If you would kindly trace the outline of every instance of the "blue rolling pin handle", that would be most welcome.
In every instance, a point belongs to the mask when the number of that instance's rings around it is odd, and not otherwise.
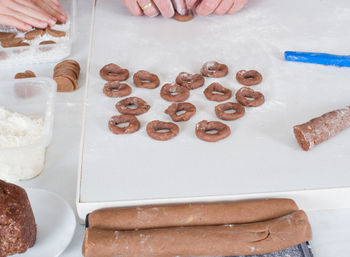
[[[319,64],[326,65],[330,65],[342,67],[350,67],[350,57],[348,54],[347,56],[343,55],[335,55],[323,53],[316,53],[300,52],[286,51],[285,54],[285,60],[288,61]]]

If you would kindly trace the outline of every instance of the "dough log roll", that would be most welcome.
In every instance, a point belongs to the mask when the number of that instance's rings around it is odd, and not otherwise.
[[[110,230],[127,230],[168,227],[189,226],[217,225],[230,224],[241,224],[267,220],[283,216],[299,209],[295,202],[290,199],[263,199],[259,200],[252,200],[229,202],[201,203],[151,206],[104,209],[95,211],[90,214],[88,220],[88,227]]]
[[[83,255],[86,257],[115,257],[119,256],[128,257],[162,257],[185,256],[232,256],[264,254],[282,250],[307,241],[311,240],[312,236],[311,228],[306,215],[303,211],[297,211],[288,215],[268,221],[241,225],[205,226],[151,229],[146,230],[128,231],[112,231],[88,228],[86,231],[83,247]]]
[[[297,140],[299,144],[303,150],[307,151],[311,149],[315,146],[325,141],[339,133],[345,129],[350,127],[350,106],[342,109],[336,110],[325,114],[319,117],[313,119],[306,123],[300,125],[294,126],[294,133]]]

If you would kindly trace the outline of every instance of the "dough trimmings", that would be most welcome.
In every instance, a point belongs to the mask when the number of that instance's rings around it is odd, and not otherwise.
[[[209,77],[218,78],[226,76],[228,73],[228,69],[227,65],[219,63],[215,61],[209,61],[211,62],[207,62],[202,66],[201,71],[202,75],[206,77]]]
[[[119,81],[108,81],[105,85],[103,89],[103,92],[106,96],[111,97],[122,97],[130,95],[132,91],[131,87],[128,84],[122,83]]]
[[[172,103],[165,111],[165,113],[169,115],[174,122],[188,121],[191,117],[195,115],[196,111],[196,107],[193,104],[189,103]],[[185,112],[181,114],[177,114],[180,112],[184,111],[186,111]]]
[[[238,103],[229,102],[227,103],[221,104],[216,106],[215,108],[215,112],[218,118],[222,119],[223,120],[236,120],[244,116],[245,112],[245,107]],[[229,110],[233,110],[236,111],[232,113],[228,113]]]
[[[257,85],[261,83],[263,79],[262,75],[257,71],[255,70],[251,70],[247,71],[245,70],[241,70],[237,72],[236,77],[237,81],[241,84],[245,85],[246,86],[250,86]]]
[[[220,102],[225,101],[231,98],[232,96],[232,92],[231,90],[224,87],[219,83],[211,83],[204,91],[204,93],[206,97],[208,100]]]
[[[118,135],[123,134],[130,134],[134,133],[140,129],[140,123],[138,119],[135,116],[131,115],[118,115],[111,117],[111,118],[108,123],[109,130],[113,133]],[[124,123],[128,123],[127,127],[123,127],[119,126],[119,125]]]
[[[112,63],[105,65],[100,71],[100,75],[104,80],[111,81],[123,81],[128,79],[129,77],[129,72],[127,69],[123,69],[119,66],[113,63]]]
[[[148,112],[151,107],[147,103],[147,102],[140,98],[136,97],[129,97],[118,102],[115,106],[117,109],[121,114],[132,115],[140,115],[145,113]],[[136,108],[132,108],[132,106],[136,106]]]
[[[36,74],[33,72],[29,70],[26,70],[26,71],[22,73],[18,73],[15,75],[15,79],[21,79],[28,78],[32,78],[36,77]]]
[[[139,70],[141,71],[136,72],[133,77],[134,84],[138,87],[141,88],[153,89],[158,87],[160,83],[160,81],[157,75],[144,70]]]
[[[190,94],[189,89],[186,87],[176,84],[165,84],[161,89],[160,96],[167,101],[172,102],[181,102],[185,101],[189,98]]]
[[[250,88],[244,87],[243,87],[237,91],[236,96],[237,101],[244,106],[249,107],[256,107],[260,106],[265,103],[265,98],[263,94]]]
[[[191,74],[186,72],[182,72],[177,76],[176,81],[176,83],[182,86],[184,86],[191,90],[196,89],[203,86],[205,82],[205,80],[203,76],[199,74]]]
[[[147,126],[146,130],[148,135],[152,138],[159,141],[167,141],[177,136],[179,132],[179,128],[175,123],[169,122],[165,122],[157,120],[155,120],[148,123]]]
[[[225,124],[217,121],[209,121],[203,120],[196,125],[195,132],[197,137],[202,140],[209,142],[216,142],[223,139],[227,138],[231,133],[230,127]],[[210,133],[213,132],[215,133]]]

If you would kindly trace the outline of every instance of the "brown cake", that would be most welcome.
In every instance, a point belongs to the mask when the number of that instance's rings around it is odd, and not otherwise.
[[[22,253],[35,244],[36,238],[36,225],[32,209],[25,190],[22,188],[13,184],[10,184],[0,180],[0,257],[4,257],[19,253]]]

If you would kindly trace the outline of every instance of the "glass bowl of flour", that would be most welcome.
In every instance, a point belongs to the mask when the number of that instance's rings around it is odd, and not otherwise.
[[[52,136],[54,113],[54,109],[57,85],[52,79],[46,78],[33,78],[29,79],[21,79],[9,81],[4,81],[0,83],[0,179],[10,181],[23,180],[30,179],[39,175],[44,168],[46,155],[46,149],[50,143]]]

